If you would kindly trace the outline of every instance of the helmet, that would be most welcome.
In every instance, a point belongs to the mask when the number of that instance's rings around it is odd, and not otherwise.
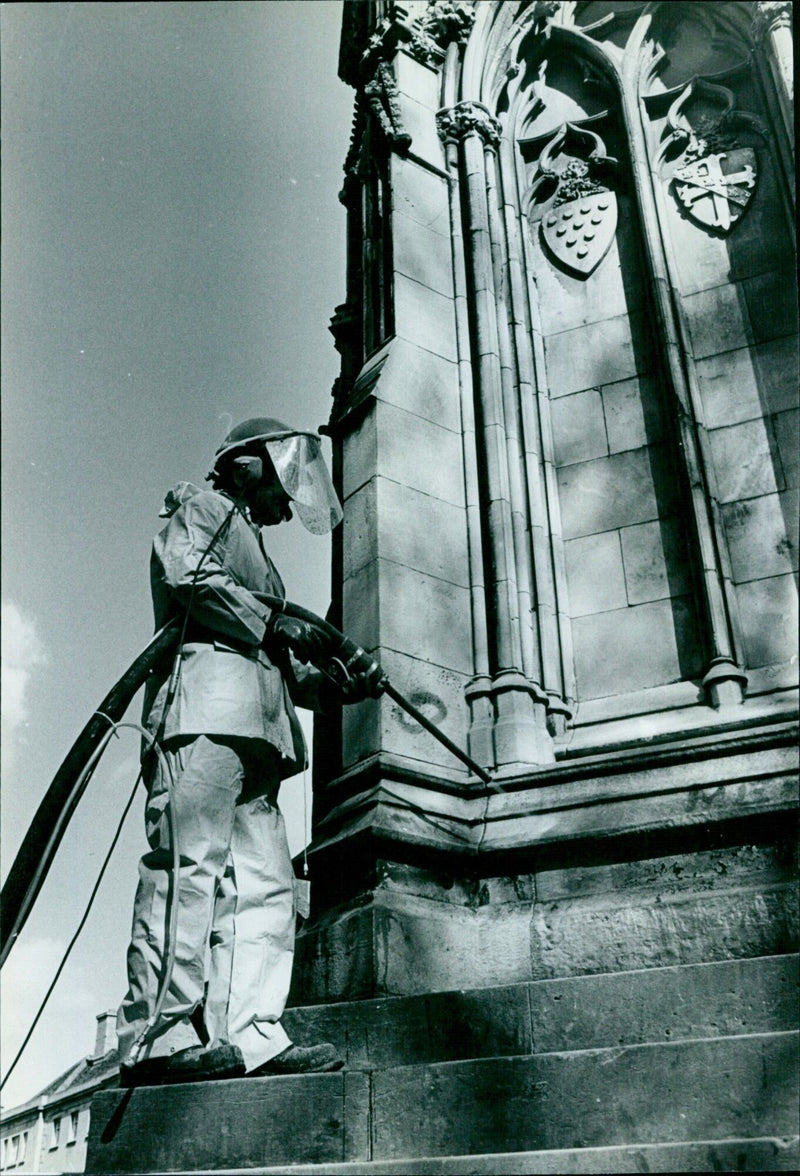
[[[232,428],[217,451],[214,471],[209,476],[219,478],[219,461],[239,450],[252,452],[263,447],[271,461],[278,479],[285,492],[295,505],[299,517],[306,529],[315,534],[325,534],[342,520],[342,510],[321,452],[321,440],[316,433],[296,431],[275,418],[251,418]]]
[[[276,418],[250,418],[232,428],[216,452],[217,459],[236,449],[249,447],[255,442],[291,435],[297,432]]]

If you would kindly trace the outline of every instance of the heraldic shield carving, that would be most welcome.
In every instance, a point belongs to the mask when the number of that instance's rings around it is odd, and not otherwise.
[[[539,224],[543,243],[552,260],[572,274],[585,278],[594,271],[608,251],[614,239],[618,216],[616,196],[606,182],[612,173],[617,161],[607,156],[602,139],[593,132],[566,122],[543,149],[538,159],[537,176],[526,197],[532,232]]]
[[[743,214],[755,189],[756,177],[756,156],[753,148],[739,148],[730,151],[708,154],[686,164],[675,171],[673,178],[676,195],[692,218],[699,223],[724,231],[730,229]]]
[[[740,145],[733,136],[733,125],[736,121],[756,123],[754,119],[734,110],[734,95],[729,89],[696,79],[685,88],[670,108],[668,116],[669,137],[660,150],[660,158],[679,152],[669,183],[680,206],[695,223],[723,235],[734,227],[747,209],[756,189],[758,165],[754,147]]]

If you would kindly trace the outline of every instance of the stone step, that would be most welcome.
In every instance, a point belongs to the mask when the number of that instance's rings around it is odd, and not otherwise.
[[[339,1164],[350,1161],[386,1161],[521,1152],[687,1144],[698,1140],[792,1138],[797,1126],[797,1033],[783,1032],[680,1042],[418,1065],[378,1070],[99,1092],[93,1100],[86,1172],[207,1172],[307,1164]]]
[[[593,1176],[597,1174],[638,1173],[760,1172],[797,1171],[800,1167],[800,1144],[796,1135],[792,1140],[775,1138],[711,1140],[679,1144],[661,1144],[418,1158],[389,1161],[359,1161],[344,1163],[305,1165],[230,1170],[227,1176],[508,1176],[512,1173],[516,1176]]]
[[[793,1136],[797,1130],[798,1035],[796,1031],[677,1042],[406,1067],[374,1072],[372,1096],[372,1156],[376,1158],[578,1148],[762,1136],[767,1131],[778,1136]]]
[[[379,1069],[400,1065],[488,1057],[575,1050],[794,1029],[797,1024],[799,956],[785,955],[535,981],[500,987],[299,1007],[287,1010],[283,1021],[291,1037],[300,1043],[328,1040],[337,1045],[350,1067]]]

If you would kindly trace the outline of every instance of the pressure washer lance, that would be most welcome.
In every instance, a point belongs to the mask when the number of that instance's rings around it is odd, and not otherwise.
[[[482,780],[485,784],[492,784],[492,776],[447,736],[399,691],[391,684],[379,664],[364,650],[329,623],[310,611],[271,594],[254,592],[255,598],[273,609],[309,623],[330,642],[329,652],[314,659],[314,665],[339,686],[345,685],[354,674],[362,673],[379,676],[380,689]]]
[[[162,627],[114,685],[85,725],[62,762],[39,805],[5,881],[0,896],[0,967],[4,962],[27,920],[73,814],[98,762],[111,725],[119,723],[132,700],[151,672],[173,654],[179,640],[182,626],[179,618],[174,618]],[[380,669],[370,655],[317,615],[279,597],[257,593],[258,598],[270,607],[312,624],[330,640],[330,653],[319,668],[339,684],[347,683],[352,674]],[[496,788],[489,773],[446,736],[383,676],[380,683],[385,693],[487,785]]]

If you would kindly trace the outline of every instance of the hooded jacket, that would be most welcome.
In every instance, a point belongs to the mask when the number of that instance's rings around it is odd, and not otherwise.
[[[154,540],[150,565],[151,585],[156,629],[175,616],[182,620],[189,609],[185,640],[180,648],[176,690],[164,717],[173,662],[158,668],[146,685],[143,724],[153,734],[160,730],[161,739],[197,734],[246,737],[264,740],[279,753],[281,778],[302,770],[306,763],[305,740],[292,702],[320,710],[319,688],[325,676],[277,653],[273,661],[261,646],[272,611],[253,597],[255,590],[285,597],[284,586],[262,543],[260,529],[251,521],[245,509],[226,494],[182,482],[167,494],[161,515],[169,520]]]

